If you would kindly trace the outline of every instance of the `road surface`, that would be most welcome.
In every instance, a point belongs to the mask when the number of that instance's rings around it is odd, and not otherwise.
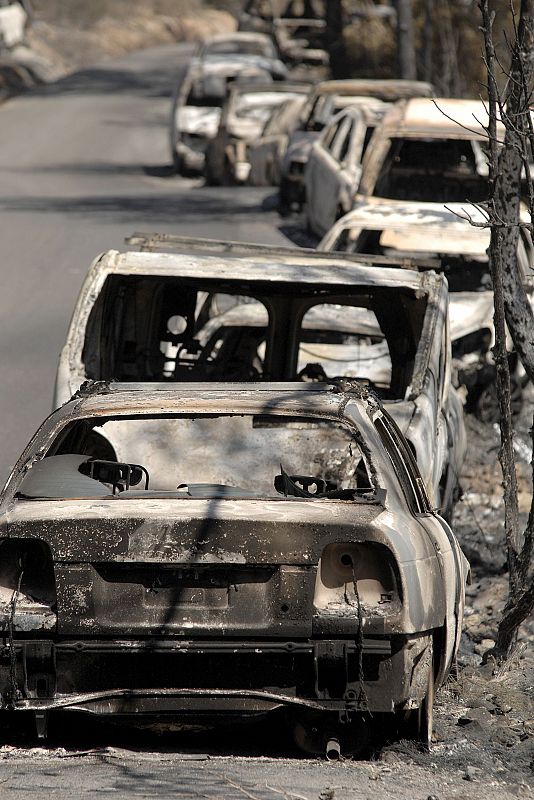
[[[122,248],[124,237],[136,230],[160,231],[270,243],[288,243],[275,227],[278,215],[261,211],[262,203],[272,192],[266,190],[205,188],[200,180],[186,180],[168,174],[169,161],[168,126],[172,93],[192,50],[185,45],[147,50],[67,78],[0,106],[0,246],[1,250],[0,335],[0,484],[4,482],[11,466],[40,422],[50,411],[56,364],[79,287],[92,259],[107,248]]]

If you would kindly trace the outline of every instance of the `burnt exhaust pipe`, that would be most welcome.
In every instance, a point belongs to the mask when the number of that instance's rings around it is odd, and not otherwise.
[[[341,756],[341,750],[339,740],[336,738],[330,738],[327,742],[325,752],[326,759],[329,761],[336,761],[340,760]]]

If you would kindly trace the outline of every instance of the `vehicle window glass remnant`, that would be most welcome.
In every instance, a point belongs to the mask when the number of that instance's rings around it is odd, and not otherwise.
[[[288,497],[354,500],[358,493],[372,491],[366,460],[353,433],[345,426],[333,421],[317,418],[249,414],[245,415],[122,418],[110,419],[98,426],[98,420],[81,420],[67,427],[50,447],[44,459],[35,463],[21,483],[18,495],[29,499],[134,496],[158,493],[170,493],[176,497]]]

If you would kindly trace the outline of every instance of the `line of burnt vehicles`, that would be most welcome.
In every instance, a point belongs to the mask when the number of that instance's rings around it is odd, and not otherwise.
[[[193,65],[175,98],[171,126],[171,149],[176,169],[183,174],[204,174],[208,183],[278,187],[280,213],[284,216],[304,210],[305,241],[318,243],[318,249],[439,260],[433,267],[447,276],[451,295],[453,384],[467,396],[466,407],[485,422],[497,422],[499,412],[495,389],[495,371],[491,351],[494,338],[489,272],[486,251],[490,237],[482,215],[465,200],[482,201],[487,195],[486,127],[488,114],[482,101],[433,97],[433,86],[413,80],[314,80],[313,84],[293,81],[272,62],[269,74],[255,75],[251,64],[244,72],[241,64],[222,62],[207,47]],[[527,288],[531,289],[534,248],[528,230],[522,228],[517,257]],[[520,411],[525,374],[515,354],[510,355],[514,412]],[[265,47],[274,47],[266,35],[238,34],[227,39],[235,46],[240,37],[264,41]],[[217,72],[219,83],[218,97],[202,90]],[[213,41],[221,48],[224,36]]]
[[[3,711],[31,718],[43,736],[51,713],[91,714],[121,722],[193,729],[273,714],[281,715],[304,751],[336,755],[361,751],[382,735],[412,735],[430,744],[434,693],[453,665],[460,638],[468,566],[448,522],[458,494],[458,478],[466,448],[462,404],[454,387],[448,292],[443,259],[395,244],[401,226],[392,228],[385,252],[375,247],[368,255],[351,246],[363,230],[378,238],[370,220],[360,227],[346,224],[334,233],[343,253],[195,240],[169,235],[135,234],[125,252],[111,251],[96,258],[82,287],[58,366],[53,414],[43,423],[13,469],[0,500],[0,606],[3,629],[0,684]],[[204,169],[213,147],[212,180],[232,167],[236,181],[247,171],[236,169],[252,150],[229,137],[225,146],[187,142],[198,159],[186,168]],[[289,104],[336,109],[340,92],[301,91],[301,84],[291,84]],[[190,67],[201,90],[214,74],[223,44],[219,36]],[[261,84],[231,80],[227,97],[242,96],[253,123],[267,118],[254,90]],[[272,55],[268,113],[278,114],[284,66]],[[395,91],[411,96],[417,86],[382,82],[372,101],[390,106]],[[237,99],[232,111],[195,103],[199,127],[207,109],[218,108],[221,119],[241,119]],[[188,151],[175,149],[180,167]],[[433,237],[439,238],[440,222],[434,219]],[[259,40],[240,34],[232,42]]]

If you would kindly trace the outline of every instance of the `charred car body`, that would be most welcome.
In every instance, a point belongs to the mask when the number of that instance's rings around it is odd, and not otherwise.
[[[307,2],[297,11],[293,2],[284,2],[253,0],[246,3],[239,17],[239,30],[259,31],[270,34],[276,42],[284,61],[293,67],[305,64],[312,65],[327,65],[329,60],[325,47],[325,39],[326,27],[324,2]]]
[[[200,172],[204,169],[205,154],[208,143],[217,133],[223,104],[227,95],[228,85],[241,76],[249,82],[254,81],[265,83],[271,80],[280,80],[286,76],[287,70],[277,57],[271,41],[265,36],[241,34],[214,37],[203,44],[198,57],[193,59],[183,80],[177,89],[172,106],[170,137],[172,160],[176,170],[183,173]]]
[[[289,141],[282,165],[282,177],[280,183],[280,203],[282,210],[290,210],[294,204],[301,206],[305,199],[304,173],[309,154],[314,143],[319,137],[325,126],[334,115],[350,104],[352,98],[373,98],[392,103],[402,98],[418,96],[429,97],[434,93],[431,84],[416,81],[396,80],[347,79],[320,82],[311,92],[295,129]]]
[[[209,726],[222,719],[251,717],[286,709],[299,744],[309,751],[357,750],[364,745],[369,717],[411,719],[418,737],[429,743],[434,689],[446,676],[459,643],[467,566],[449,526],[432,511],[410,451],[396,425],[366,388],[353,383],[348,392],[325,386],[287,385],[181,386],[115,386],[80,393],[46,420],[16,464],[0,500],[0,585],[4,638],[0,667],[1,709],[35,714],[41,736],[46,733],[47,713],[61,710],[150,723]]]
[[[249,185],[260,186],[279,185],[282,161],[288,145],[289,138],[298,122],[299,117],[306,101],[306,96],[300,96],[299,98],[285,101],[280,107],[274,110],[267,122],[260,136],[254,141],[247,142],[247,158],[251,166],[248,181]]]
[[[309,251],[152,235],[131,237],[130,244],[175,252],[108,252],[94,262],[80,293],[58,369],[55,403],[60,406],[86,379],[133,381],[249,381],[258,387],[260,381],[323,380],[334,377],[367,379],[378,391],[413,448],[432,502],[448,514],[455,501],[460,469],[466,449],[461,402],[450,385],[451,356],[447,314],[448,294],[445,280],[436,274],[386,268],[400,263],[395,259],[325,254]]]
[[[285,101],[296,99],[309,90],[306,84],[276,83],[265,84],[240,81],[231,86],[223,106],[216,136],[210,140],[206,152],[205,177],[209,184],[221,184],[244,183],[249,177],[251,165],[248,159],[247,143],[260,135],[271,113]]]
[[[407,257],[422,259],[432,257],[439,259],[440,269],[448,280],[450,302],[449,313],[453,360],[453,384],[467,388],[467,410],[472,411],[484,422],[496,422],[500,418],[495,386],[496,372],[491,349],[494,343],[493,298],[487,254],[489,230],[483,226],[487,220],[477,208],[464,203],[451,203],[446,206],[436,203],[356,197],[353,210],[338,221],[319,244],[319,250],[388,255],[401,259]],[[534,247],[528,229],[522,226],[518,243],[518,264],[528,291],[533,296]],[[509,357],[512,382],[512,404],[514,413],[519,413],[522,405],[522,390],[526,380],[524,371],[516,353],[512,352]],[[475,228],[471,221],[481,226]]]

